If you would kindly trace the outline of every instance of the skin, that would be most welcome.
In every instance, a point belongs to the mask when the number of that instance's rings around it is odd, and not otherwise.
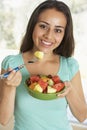
[[[53,75],[57,74],[58,71],[60,66],[60,56],[58,55],[54,55],[53,53],[53,49],[60,45],[62,40],[64,36],[66,25],[67,21],[63,13],[59,12],[54,9],[50,9],[46,10],[42,13],[40,15],[37,23],[34,29],[33,35],[34,47],[32,51],[26,52],[22,54],[23,58],[25,63],[29,60],[34,57],[34,52],[37,50],[45,52],[43,53],[45,54],[43,59],[35,63],[28,65],[26,65],[27,70],[32,74],[44,74],[48,75],[49,74]],[[13,71],[12,71],[10,75],[5,79],[1,81],[0,82],[0,122],[5,125],[5,123],[6,125],[13,114],[14,110],[14,105],[15,99],[16,87],[20,84],[22,77],[20,71],[17,72]],[[73,114],[78,120],[82,122],[83,121],[87,118],[87,106],[84,97],[82,88],[80,72],[78,71],[71,81],[69,82],[65,82],[65,86],[67,86],[67,87],[64,93],[57,96],[61,98],[65,96],[67,100]],[[2,74],[3,73],[6,71],[2,70]]]
[[[59,46],[64,36],[65,29],[67,21],[66,20],[65,16],[60,12],[58,12],[54,10],[53,9],[51,13],[51,10],[46,11],[48,10],[44,11],[44,12],[40,14],[38,21],[34,29],[33,36],[34,41],[35,45],[34,49],[35,48],[37,48],[45,53],[53,53],[53,49],[54,49],[58,46]],[[46,15],[47,12],[50,15]],[[43,16],[44,14],[44,18]],[[54,14],[54,18],[53,16]]]

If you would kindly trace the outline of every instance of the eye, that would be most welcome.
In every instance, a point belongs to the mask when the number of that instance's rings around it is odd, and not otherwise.
[[[56,34],[57,33],[61,33],[63,31],[60,29],[55,29]]]
[[[47,26],[44,24],[40,24],[40,26],[39,24],[40,28],[45,29],[47,29]]]

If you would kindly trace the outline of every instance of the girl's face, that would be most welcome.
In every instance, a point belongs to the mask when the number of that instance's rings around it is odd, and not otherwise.
[[[36,24],[33,32],[33,36],[31,37],[33,37],[34,47],[33,49],[35,50],[39,50],[44,52],[45,53],[52,53],[54,49],[60,45],[62,40],[64,36],[66,26],[67,22],[66,18],[63,13],[59,12],[54,9],[48,9],[44,11],[39,15],[39,16],[37,24]]]

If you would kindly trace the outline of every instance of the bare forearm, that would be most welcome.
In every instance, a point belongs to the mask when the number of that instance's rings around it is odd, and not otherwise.
[[[14,110],[15,95],[16,89],[15,87],[9,88],[11,87],[5,87],[4,90],[3,89],[0,95],[0,123],[4,124],[8,123],[9,120],[13,114]]]
[[[86,118],[87,110],[87,106],[83,98],[82,100],[78,94],[78,91],[77,93],[73,87],[72,90],[66,97],[67,100],[69,104],[71,110],[73,114],[80,122],[84,121],[87,117]]]

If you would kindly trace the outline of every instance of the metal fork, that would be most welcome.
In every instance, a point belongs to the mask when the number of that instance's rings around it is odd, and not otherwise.
[[[2,79],[7,78],[10,73],[14,70],[16,71],[16,72],[21,69],[24,68],[24,67],[27,63],[30,64],[34,63],[39,59],[35,58],[29,61],[25,64],[20,65],[14,68],[13,69],[13,70],[12,70],[0,75],[0,79]]]

